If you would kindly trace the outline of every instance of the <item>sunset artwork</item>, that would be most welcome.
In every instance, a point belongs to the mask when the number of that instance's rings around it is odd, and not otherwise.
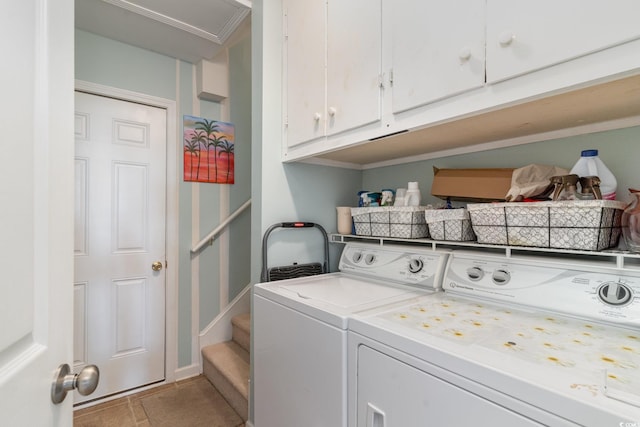
[[[196,182],[234,184],[234,137],[235,129],[234,124],[186,115],[183,118],[183,143],[184,165],[184,181]]]

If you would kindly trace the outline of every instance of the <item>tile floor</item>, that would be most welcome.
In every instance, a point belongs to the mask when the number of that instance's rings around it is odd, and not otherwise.
[[[195,381],[205,382],[210,385],[205,377],[200,376],[170,384],[163,385],[131,395],[120,398],[100,404],[74,411],[74,427],[132,427],[153,426],[149,419],[141,402],[143,398],[159,393],[172,392],[174,389],[194,385],[189,383]],[[221,412],[233,411],[226,403],[223,399],[215,399],[219,404],[225,406],[219,408]],[[244,423],[232,422],[234,423],[222,427],[235,427],[244,426]],[[218,392],[211,385],[211,394],[218,394]],[[191,427],[186,424],[183,427]],[[205,390],[210,390],[206,386]]]

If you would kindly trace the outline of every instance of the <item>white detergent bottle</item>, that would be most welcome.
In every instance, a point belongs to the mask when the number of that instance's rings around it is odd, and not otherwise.
[[[581,177],[590,176],[596,176],[600,178],[600,189],[603,200],[615,200],[616,196],[617,181],[615,177],[598,156],[598,150],[592,149],[588,150],[582,150],[580,158],[570,171],[571,174],[576,174]]]
[[[408,182],[408,187],[405,196],[405,206],[420,206],[421,200],[421,194],[417,182]]]

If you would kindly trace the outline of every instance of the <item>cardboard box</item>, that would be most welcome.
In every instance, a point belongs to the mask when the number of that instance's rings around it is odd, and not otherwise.
[[[514,168],[506,168],[468,169],[439,169],[434,166],[434,177],[431,190],[431,194],[445,200],[449,198],[456,201],[475,202],[504,201],[506,195],[511,187],[511,181]]]

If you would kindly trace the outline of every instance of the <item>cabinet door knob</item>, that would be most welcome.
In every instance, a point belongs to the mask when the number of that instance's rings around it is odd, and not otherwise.
[[[329,116],[334,117],[337,111],[335,107],[330,107],[328,110],[328,112]]]
[[[321,117],[321,114],[316,112],[313,117],[316,122],[320,121]]]
[[[471,57],[471,50],[468,46],[464,46],[459,52],[459,58],[461,61],[462,62],[468,61]]]
[[[512,43],[515,38],[515,34],[513,32],[509,31],[504,31],[499,35],[498,40],[499,44],[503,47],[507,47],[508,46]]]

